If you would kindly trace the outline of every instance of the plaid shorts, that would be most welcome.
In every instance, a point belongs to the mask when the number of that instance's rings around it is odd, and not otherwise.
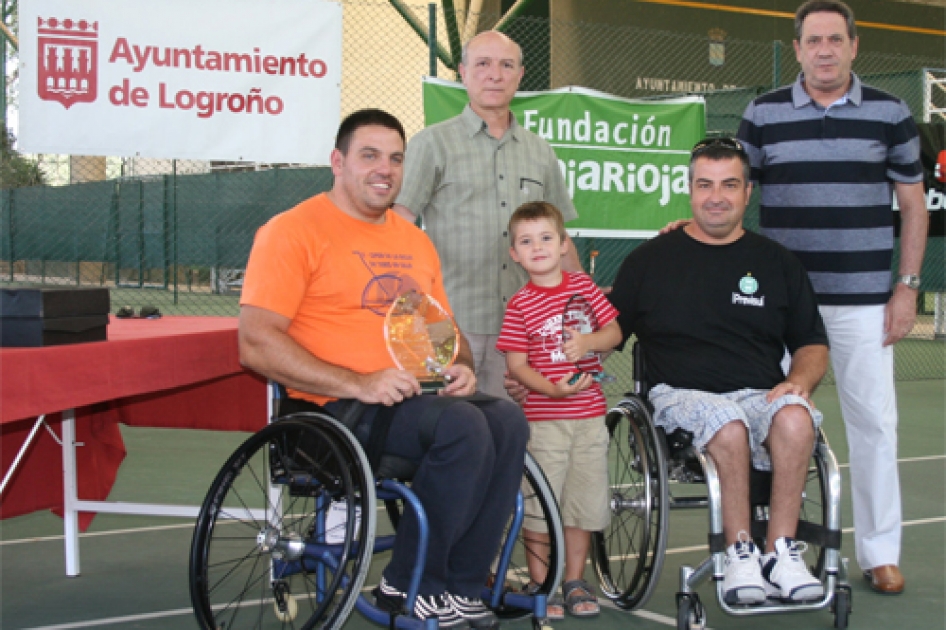
[[[792,394],[782,396],[770,403],[766,399],[769,390],[747,389],[718,394],[686,389],[678,389],[662,384],[651,389],[649,397],[655,409],[654,421],[669,433],[679,428],[692,433],[694,446],[702,450],[706,445],[725,424],[734,420],[741,420],[748,429],[753,465],[757,470],[771,471],[771,463],[768,451],[764,446],[774,415],[786,405],[800,405],[807,409],[812,418],[813,425],[816,429],[821,426],[823,415],[802,397]]]

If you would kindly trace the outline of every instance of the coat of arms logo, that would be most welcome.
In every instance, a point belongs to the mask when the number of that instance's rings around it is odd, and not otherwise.
[[[38,18],[38,95],[43,100],[60,102],[67,109],[79,102],[94,102],[97,96],[97,67],[98,22],[83,20],[48,18]]]
[[[725,39],[727,34],[724,30],[717,28],[709,29],[709,64],[715,66],[720,66],[724,65],[726,56]]]

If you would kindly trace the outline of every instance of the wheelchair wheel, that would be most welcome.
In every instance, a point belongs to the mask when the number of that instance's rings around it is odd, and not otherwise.
[[[824,527],[828,521],[829,498],[826,462],[821,458],[816,456],[810,461],[800,512],[798,538],[804,540],[808,546],[808,558],[812,575],[823,582],[825,578],[825,560],[826,552],[825,548],[804,534],[806,524],[818,527]],[[819,432],[819,441],[823,438]]]
[[[665,456],[646,405],[640,397],[634,396],[624,400],[607,414],[606,421],[610,436],[609,453],[609,475],[611,491],[611,522],[607,529],[593,534],[591,549],[592,557],[602,593],[622,609],[635,609],[645,604],[658,582],[665,555],[667,531],[667,468]]]
[[[840,629],[848,628],[849,616],[852,611],[851,598],[852,593],[849,586],[845,586],[838,588],[835,592],[835,597],[831,607],[834,614],[834,627]]]
[[[531,578],[529,567],[530,559],[534,567],[540,564],[546,576],[539,583],[537,592],[549,595],[558,590],[563,576],[565,543],[563,526],[557,502],[543,471],[527,451],[525,458],[525,471],[521,490],[524,502],[535,501],[541,509],[544,526],[535,526],[539,518],[526,515],[516,540],[510,563],[505,576],[505,590],[521,593],[527,589]],[[501,606],[494,611],[501,619],[517,619],[531,616],[531,611],[513,607]],[[550,541],[538,543],[534,540],[526,541],[527,530],[547,529]],[[505,542],[509,534],[509,527],[501,539]],[[490,587],[496,582],[496,576],[492,575]]]
[[[198,516],[190,553],[190,589],[192,602],[200,627],[207,629],[270,628],[339,629],[347,619],[362,586],[373,549],[375,522],[375,497],[373,475],[361,448],[346,428],[327,415],[302,412],[277,421],[252,436],[233,453],[212,484]]]
[[[697,594],[693,593],[685,594],[681,593],[677,595],[677,630],[703,630],[706,625],[706,617],[704,608]]]

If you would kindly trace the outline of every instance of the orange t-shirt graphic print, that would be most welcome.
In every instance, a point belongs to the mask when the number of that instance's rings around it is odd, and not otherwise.
[[[412,290],[422,292],[416,281],[410,275],[403,275],[399,272],[385,272],[377,275],[367,260],[364,253],[356,251],[354,253],[360,258],[362,263],[373,276],[365,287],[362,296],[362,306],[378,315],[384,316],[395,299],[399,296]],[[367,254],[368,259],[378,256],[386,256],[378,251]],[[402,260],[401,265],[411,265],[409,255],[402,255],[408,260]]]
[[[383,224],[371,224],[352,218],[334,206],[325,194],[321,194],[272,219],[258,231],[245,276],[240,305],[251,305],[278,313],[292,320],[288,333],[294,340],[321,360],[362,373],[368,373],[395,366],[386,347],[383,334],[384,316],[393,300],[402,293],[411,289],[431,295],[449,311],[449,304],[443,287],[438,256],[432,244],[422,231],[393,213],[388,213]],[[296,396],[322,404],[331,398],[291,391]]]

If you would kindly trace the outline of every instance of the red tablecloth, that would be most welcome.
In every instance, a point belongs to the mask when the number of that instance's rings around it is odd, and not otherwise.
[[[126,454],[117,423],[138,426],[243,431],[255,431],[266,424],[265,380],[243,370],[238,361],[236,318],[194,317],[166,317],[156,320],[110,320],[108,341],[44,348],[0,348],[0,467],[5,475],[38,415],[45,414],[54,432],[61,436],[61,410],[76,409],[77,442],[85,444],[77,449],[79,497],[89,500],[105,500]],[[0,519],[44,509],[62,510],[63,498],[61,448],[45,429],[41,431],[2,497]],[[85,530],[94,515],[84,514],[80,524]]]

